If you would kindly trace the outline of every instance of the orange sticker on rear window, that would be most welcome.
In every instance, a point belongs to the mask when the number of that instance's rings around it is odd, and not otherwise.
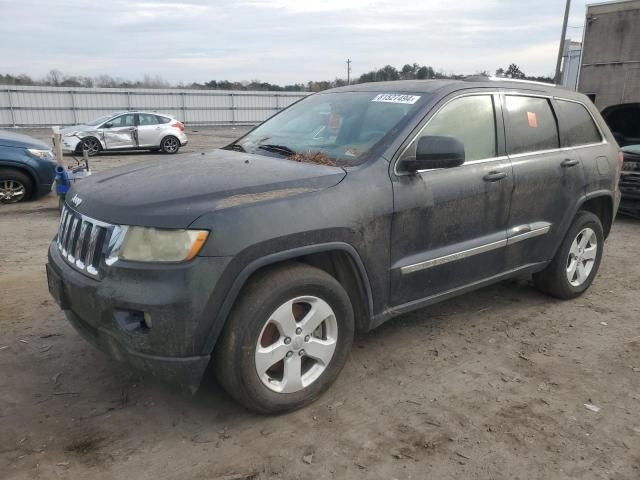
[[[538,126],[536,113],[532,112],[527,112],[528,122],[529,126],[532,128],[537,128]]]

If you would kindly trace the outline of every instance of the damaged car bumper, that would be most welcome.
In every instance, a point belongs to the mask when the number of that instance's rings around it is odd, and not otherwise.
[[[129,364],[162,380],[181,385],[195,393],[210,361],[210,351],[206,351],[205,340],[211,327],[211,292],[229,261],[223,257],[199,257],[188,263],[160,269],[156,265],[134,264],[108,267],[101,278],[90,278],[69,264],[54,239],[50,246],[46,268],[49,290],[75,329],[87,340],[112,358]]]
[[[77,152],[80,143],[82,139],[77,136],[73,135],[65,135],[62,139],[62,149],[63,153],[73,153]]]

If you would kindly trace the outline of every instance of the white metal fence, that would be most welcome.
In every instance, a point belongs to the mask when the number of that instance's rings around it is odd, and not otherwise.
[[[187,124],[194,125],[255,124],[267,119],[278,111],[308,94],[304,92],[243,91],[167,89],[76,88],[60,87],[0,86],[0,127],[28,127],[78,124],[114,112],[130,110],[140,110],[171,114]]]

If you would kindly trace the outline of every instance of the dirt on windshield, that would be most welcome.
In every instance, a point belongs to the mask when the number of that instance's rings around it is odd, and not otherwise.
[[[320,165],[335,166],[337,165],[336,161],[332,159],[325,154],[321,152],[317,151],[318,152],[301,153],[297,153],[287,158],[293,161],[299,162],[319,164]]]

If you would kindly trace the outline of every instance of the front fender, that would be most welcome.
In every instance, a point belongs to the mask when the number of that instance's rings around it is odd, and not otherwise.
[[[36,187],[41,183],[46,183],[39,171],[37,161],[28,157],[28,156],[22,153],[14,155],[8,158],[3,152],[3,157],[0,161],[0,167],[14,168],[15,169],[25,171],[33,180]]]
[[[338,251],[347,253],[355,265],[357,273],[363,286],[367,300],[368,316],[373,313],[373,298],[369,278],[359,254],[352,245],[342,242],[330,242],[326,243],[303,246],[274,253],[255,259],[243,267],[238,274],[234,274],[234,279],[224,295],[224,299],[213,319],[212,326],[206,340],[204,348],[206,353],[212,352],[229,314],[242,289],[252,274],[264,267],[280,263],[307,255]],[[230,264],[230,271],[234,270]],[[212,304],[211,309],[216,306]]]

